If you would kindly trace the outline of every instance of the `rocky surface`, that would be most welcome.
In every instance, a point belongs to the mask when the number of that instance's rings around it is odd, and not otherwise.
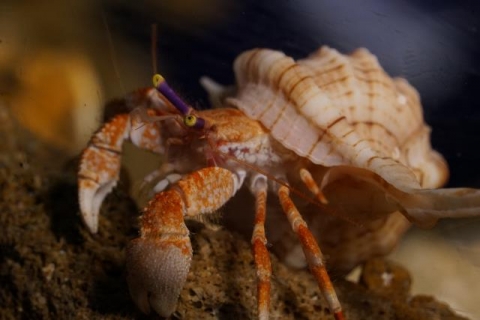
[[[140,211],[128,194],[128,177],[123,177],[120,184],[106,200],[102,208],[99,233],[93,236],[86,231],[79,218],[76,194],[76,162],[40,142],[36,138],[15,125],[6,106],[0,104],[0,319],[156,319],[154,315],[146,316],[141,314],[130,299],[125,279],[125,246],[136,234],[136,219]],[[195,253],[187,283],[180,296],[177,310],[171,319],[255,319],[256,289],[254,268],[249,243],[236,234],[224,229],[215,231],[193,221],[189,226],[192,233],[191,239]],[[348,319],[465,319],[456,315],[445,305],[428,296],[409,296],[411,278],[406,270],[381,259],[368,263],[359,285],[340,279],[333,280]],[[273,266],[271,319],[333,319],[309,272],[289,269],[272,257]]]

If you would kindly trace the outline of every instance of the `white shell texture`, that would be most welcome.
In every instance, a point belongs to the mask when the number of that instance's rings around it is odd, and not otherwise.
[[[231,101],[249,116],[262,122],[271,132],[274,138],[299,155],[306,157],[314,163],[329,167],[341,165],[348,165],[371,170],[401,190],[423,187],[440,187],[445,181],[448,173],[444,159],[430,147],[429,129],[424,123],[418,94],[404,79],[391,79],[383,70],[375,57],[365,49],[359,49],[347,56],[327,47],[322,48],[304,60],[296,61],[280,52],[258,49],[244,53],[235,61],[235,69],[239,91],[236,99]]]

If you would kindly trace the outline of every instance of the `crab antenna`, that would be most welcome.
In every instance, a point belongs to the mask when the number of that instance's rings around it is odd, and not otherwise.
[[[153,78],[153,84],[157,91],[163,95],[179,110],[181,114],[185,115],[189,114],[191,108],[182,100],[168,84],[164,78],[164,77],[159,74],[155,74]]]
[[[153,71],[156,75],[157,71],[157,61],[156,57],[157,51],[157,24],[153,23],[151,26],[151,47],[152,63]]]

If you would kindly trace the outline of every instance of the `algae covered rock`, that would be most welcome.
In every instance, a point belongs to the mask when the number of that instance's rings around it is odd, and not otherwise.
[[[99,234],[92,236],[85,230],[78,215],[75,160],[70,160],[60,152],[40,143],[35,137],[16,126],[4,104],[0,104],[0,138],[3,142],[0,149],[0,319],[135,319],[156,318],[141,314],[130,299],[125,277],[125,246],[136,235],[136,219],[140,210],[128,194],[128,179],[124,178],[102,207]],[[224,229],[213,230],[197,222],[189,222],[194,253],[192,265],[172,319],[256,319],[256,288],[255,271],[249,242],[237,234]],[[368,263],[360,285],[332,276],[347,319],[464,319],[454,314],[446,305],[426,296],[410,297],[408,292],[410,279],[407,271],[390,265],[382,259]],[[333,319],[312,277],[306,270],[290,270],[272,257],[273,265],[271,319]],[[386,272],[390,274],[392,286],[382,289]]]

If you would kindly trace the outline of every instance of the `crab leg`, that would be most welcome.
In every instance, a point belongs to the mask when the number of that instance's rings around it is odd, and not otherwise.
[[[138,147],[159,153],[163,152],[163,146],[161,142],[160,132],[158,124],[154,123],[145,123],[132,117],[128,114],[119,114],[106,123],[92,138],[88,146],[83,152],[81,156],[78,181],[80,210],[84,222],[92,234],[98,231],[98,216],[100,207],[107,194],[111,191],[118,181],[121,161],[122,146],[125,140],[130,140]],[[155,114],[154,110],[149,109],[147,113]]]
[[[322,253],[317,243],[307,225],[299,213],[289,195],[289,189],[285,186],[281,186],[278,191],[280,203],[290,223],[293,230],[297,235],[300,241],[311,272],[317,280],[318,285],[324,296],[328,304],[330,309],[334,315],[335,319],[344,319],[342,309],[334,288],[324,264]]]
[[[253,248],[253,252],[257,273],[257,294],[258,314],[259,320],[265,320],[269,318],[270,296],[270,290],[271,288],[270,279],[272,271],[269,254],[266,246],[267,242],[265,234],[266,207],[267,187],[267,183],[265,177],[263,176],[257,179],[252,185],[252,190],[254,194],[256,201],[255,223],[251,241]]]
[[[307,187],[315,196],[322,204],[326,204],[329,202],[328,201],[318,185],[317,184],[308,170],[304,168],[300,169],[300,177],[303,182]]]
[[[149,313],[152,307],[160,316],[167,317],[175,311],[178,298],[186,280],[192,257],[192,249],[189,237],[189,232],[184,222],[184,216],[194,216],[209,213],[220,208],[233,196],[242,183],[235,173],[221,167],[207,167],[184,177],[176,183],[168,190],[158,193],[148,204],[140,220],[140,237],[133,240],[127,249],[127,279],[131,295],[137,306],[145,313]]]

